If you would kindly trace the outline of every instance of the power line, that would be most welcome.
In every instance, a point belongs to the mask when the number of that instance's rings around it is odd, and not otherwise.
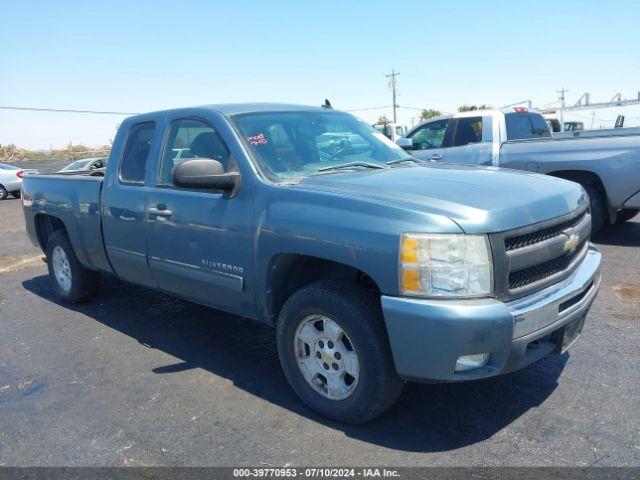
[[[403,106],[397,105],[397,108],[413,110],[420,111],[424,110],[427,108],[423,108],[413,107]]]
[[[96,114],[115,115],[137,115],[139,112],[127,112],[105,111],[87,110],[65,109],[45,108],[27,107],[5,106],[0,106],[0,110],[30,111],[62,113]]]
[[[342,111],[349,112],[354,112],[361,111],[374,110],[388,108],[389,106],[390,105],[387,105],[383,106],[365,107],[361,108],[345,109]]]

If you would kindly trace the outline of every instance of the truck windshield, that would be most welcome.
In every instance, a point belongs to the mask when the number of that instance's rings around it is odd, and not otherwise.
[[[409,155],[374,128],[348,114],[330,111],[326,112],[302,111],[298,112],[273,112],[241,114],[231,117],[260,168],[269,179],[276,182],[323,173],[361,169],[363,164],[373,164],[387,167],[387,162],[411,158]],[[341,165],[340,169],[330,169],[336,165]]]

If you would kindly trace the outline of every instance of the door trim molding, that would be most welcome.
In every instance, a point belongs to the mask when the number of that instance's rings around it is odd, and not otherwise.
[[[149,261],[152,272],[154,268],[157,268],[171,274],[189,279],[196,280],[216,285],[236,291],[241,292],[244,290],[244,278],[240,276],[214,270],[207,269],[197,266],[153,256],[149,256]]]

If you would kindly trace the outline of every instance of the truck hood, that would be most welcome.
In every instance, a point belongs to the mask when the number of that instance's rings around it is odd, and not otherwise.
[[[415,166],[389,168],[382,170],[369,170],[340,172],[304,178],[297,187],[311,190],[330,191],[337,194],[354,196],[388,204],[394,204],[405,208],[447,217],[458,224],[466,233],[492,233],[526,226],[565,215],[587,204],[587,197],[580,186],[572,182],[552,177],[527,172],[488,167],[453,165]]]

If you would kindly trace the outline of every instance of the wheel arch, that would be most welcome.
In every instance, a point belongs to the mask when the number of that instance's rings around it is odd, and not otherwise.
[[[54,231],[63,230],[68,237],[68,232],[64,222],[57,217],[47,214],[38,213],[34,218],[37,238],[40,246],[43,252],[46,252],[48,239]]]
[[[362,285],[370,289],[379,295],[381,290],[374,279],[365,272],[353,266],[319,257],[309,255],[289,253],[280,253],[271,258],[266,271],[264,303],[263,308],[267,323],[275,324],[281,309],[287,299],[296,291],[306,285],[322,279],[345,279]]]
[[[612,209],[604,183],[598,174],[590,170],[557,170],[547,173],[548,175],[572,181],[583,185],[587,184],[596,188],[602,195],[602,197],[605,201],[607,216],[610,224],[616,221],[616,212]]]

